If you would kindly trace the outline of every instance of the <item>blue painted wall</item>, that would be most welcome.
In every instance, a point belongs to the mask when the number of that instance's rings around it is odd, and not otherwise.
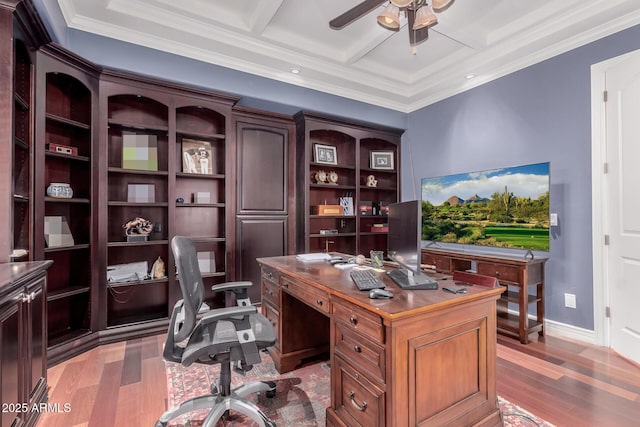
[[[242,96],[243,105],[289,114],[305,109],[406,129],[402,149],[402,192],[404,201],[419,197],[420,178],[545,161],[551,162],[551,210],[559,214],[559,226],[552,230],[551,250],[547,267],[546,318],[586,329],[593,330],[593,291],[591,257],[591,168],[590,65],[640,48],[640,25],[631,28],[424,108],[408,115],[340,97],[121,42],[79,31],[64,28],[59,9],[47,8],[45,0],[36,0],[36,5],[53,37],[67,48],[98,64],[199,86]],[[564,308],[564,293],[576,293],[578,309]]]
[[[590,330],[594,328],[593,307],[591,208],[591,65],[633,50],[640,49],[640,25],[628,29],[447,99],[409,114],[407,129],[403,141],[403,196],[408,199],[413,198],[414,188],[420,198],[420,178],[548,161],[551,165],[550,203],[552,212],[558,213],[560,226],[552,228],[551,252],[545,255],[550,257],[546,270],[545,309],[547,318]],[[564,308],[564,293],[575,293],[578,309]],[[407,167],[413,160],[414,171]]]

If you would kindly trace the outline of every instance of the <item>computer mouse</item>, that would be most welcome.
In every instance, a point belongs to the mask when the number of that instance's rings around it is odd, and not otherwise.
[[[377,299],[392,298],[393,294],[387,290],[383,289],[372,289],[369,293],[369,298],[373,299]]]

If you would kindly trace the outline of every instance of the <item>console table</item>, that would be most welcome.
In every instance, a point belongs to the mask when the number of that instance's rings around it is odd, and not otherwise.
[[[478,274],[497,278],[502,286],[507,288],[497,303],[497,328],[500,333],[518,338],[523,344],[527,344],[529,334],[537,331],[540,336],[544,336],[544,268],[547,258],[526,259],[522,257],[507,255],[485,254],[474,252],[462,252],[451,250],[426,248],[422,250],[422,264],[439,272],[448,273],[455,271],[472,271]],[[532,303],[536,305],[536,319],[529,319],[529,307]],[[517,313],[508,310],[510,304],[517,305]],[[529,294],[529,288],[534,288],[533,293]]]
[[[389,300],[369,299],[368,292],[358,291],[349,276],[349,271],[336,268],[325,262],[304,263],[291,256],[257,259],[261,267],[262,310],[274,325],[277,332],[277,342],[269,351],[277,369],[282,373],[292,370],[307,358],[329,351],[331,363],[331,405],[327,410],[327,426],[364,425],[368,426],[467,425],[489,426],[500,425],[496,388],[496,301],[505,289],[470,286],[467,294],[454,294],[440,290],[403,291],[383,274],[383,280],[395,297]],[[452,280],[450,275],[434,273],[443,285]]]

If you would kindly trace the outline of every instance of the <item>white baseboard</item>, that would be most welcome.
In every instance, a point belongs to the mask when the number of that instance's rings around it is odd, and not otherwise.
[[[597,345],[594,331],[581,328],[547,319],[544,320],[544,328],[545,334],[550,333],[550,334],[585,342],[590,344]]]

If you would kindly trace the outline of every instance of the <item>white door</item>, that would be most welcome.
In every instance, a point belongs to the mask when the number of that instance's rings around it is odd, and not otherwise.
[[[609,295],[610,319],[610,346],[625,357],[640,363],[640,53],[628,56],[605,72],[605,82],[608,98],[605,105],[606,147],[605,154],[609,172],[605,176],[605,226],[610,241],[606,251],[605,279]]]

